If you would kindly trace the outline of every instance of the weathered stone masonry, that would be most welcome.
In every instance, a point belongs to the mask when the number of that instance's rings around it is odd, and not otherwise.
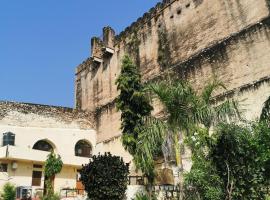
[[[95,127],[93,122],[94,118],[93,114],[85,111],[82,111],[70,108],[54,106],[35,104],[0,101],[0,125],[10,126],[29,127],[55,128],[63,128],[72,129],[76,128],[78,129],[85,130],[94,129]]]
[[[113,151],[117,154],[121,154],[125,151],[115,151],[116,145],[120,145],[120,141],[116,142],[121,134],[120,129],[120,113],[115,110],[115,99],[118,93],[115,85],[115,81],[120,71],[122,56],[127,53],[131,55],[140,68],[144,82],[162,78],[167,71],[173,71],[176,77],[188,79],[198,92],[211,77],[216,77],[225,83],[227,91],[219,90],[213,99],[219,101],[229,97],[234,97],[240,101],[244,109],[248,110],[245,117],[252,119],[259,115],[263,103],[270,94],[270,23],[269,10],[270,6],[269,0],[164,0],[128,27],[117,36],[109,26],[103,29],[103,39],[97,38],[92,38],[92,48],[90,57],[76,68],[76,104],[78,109],[95,112],[98,137],[101,151]]]

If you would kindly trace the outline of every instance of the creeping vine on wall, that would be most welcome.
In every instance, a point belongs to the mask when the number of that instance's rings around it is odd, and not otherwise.
[[[138,37],[138,33],[136,30],[132,35],[130,40],[127,44],[126,47],[127,54],[131,56],[135,62],[135,64],[138,66],[136,67],[140,67],[140,52],[139,47],[141,43],[141,41]]]
[[[171,55],[169,43],[168,34],[165,28],[160,28],[158,31],[158,62],[161,68],[161,69],[165,69],[169,67],[171,64]]]

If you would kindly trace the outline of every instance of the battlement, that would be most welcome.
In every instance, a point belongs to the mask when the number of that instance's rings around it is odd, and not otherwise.
[[[78,66],[76,70],[76,74],[83,70],[86,66],[90,66],[92,68],[96,68],[97,66],[93,67],[95,64],[98,65],[102,62],[104,57],[108,58],[114,54],[116,46],[122,42],[126,43],[126,40],[131,37],[132,34],[139,31],[146,23],[149,28],[157,24],[152,24],[151,20],[154,18],[156,23],[158,18],[163,13],[164,9],[168,8],[175,2],[181,1],[182,6],[178,8],[175,12],[175,14],[180,15],[183,9],[191,8],[190,7],[192,3],[195,7],[199,6],[204,0],[164,0],[161,2],[157,3],[155,7],[153,7],[141,17],[140,17],[123,31],[116,35],[114,29],[108,26],[103,28],[103,34],[102,38],[96,37],[91,37],[91,44],[90,57],[85,60],[82,64]],[[172,13],[172,17],[174,13]]]
[[[78,105],[84,105],[80,108],[89,108],[93,110],[97,107],[105,105],[109,102],[113,101],[117,94],[117,90],[115,86],[115,80],[120,71],[121,60],[124,54],[129,54],[139,68],[142,75],[143,81],[151,80],[161,74],[166,70],[172,67],[189,60],[193,57],[239,33],[249,27],[251,27],[269,18],[269,11],[268,0],[227,0],[163,0],[124,30],[120,34],[116,35],[114,30],[110,27],[103,27],[103,37],[93,37],[91,40],[91,49],[90,57],[77,67],[76,72],[76,92]]]
[[[130,25],[123,31],[116,35],[114,30],[110,27],[103,27],[103,37],[93,37],[91,40],[91,49],[90,57],[82,65],[90,66],[90,70],[98,68],[105,59],[109,61],[116,51],[125,49],[126,53],[134,52],[134,48],[128,51],[128,44],[134,39],[134,35],[139,42],[145,42],[146,38],[156,39],[157,34],[159,45],[164,47],[157,47],[162,50],[165,52],[158,52],[161,56],[162,63],[157,64],[169,66],[176,63],[164,62],[163,56],[171,60],[170,57],[178,56],[178,59],[186,60],[193,54],[197,53],[205,48],[209,47],[210,43],[215,43],[240,31],[247,26],[249,26],[259,21],[264,17],[269,16],[269,0],[259,0],[260,2],[253,0],[248,1],[242,0],[235,2],[222,2],[215,0],[163,0]],[[181,38],[183,39],[179,45],[171,43],[166,45],[166,40],[170,41],[172,37],[177,41]],[[182,53],[184,57],[179,57],[179,55],[171,55],[178,51],[178,47],[186,50]],[[76,72],[80,72],[83,67],[79,66]],[[209,35],[204,42],[202,36]],[[252,10],[255,4],[257,9]],[[266,15],[265,7],[268,10]],[[206,43],[203,45],[198,43]],[[136,46],[136,48],[144,48]]]
[[[175,2],[180,0],[164,0],[161,2],[157,3],[155,7],[153,7],[141,17],[140,17],[123,31],[118,35],[117,35],[115,39],[116,43],[118,43],[124,39],[124,38],[129,36],[131,34],[136,31],[138,31],[139,28],[142,27],[152,21],[151,20],[151,19],[157,17],[157,16],[162,14],[162,11],[168,7]],[[201,2],[204,0],[192,0],[195,2]]]
[[[163,77],[161,75],[170,71],[178,78],[188,79],[198,93],[211,77],[216,77],[225,83],[228,90],[235,91],[240,88],[259,84],[258,80],[269,75],[269,54],[264,53],[269,50],[270,17],[269,10],[269,0],[163,0],[124,30],[120,34],[116,35],[114,30],[108,26],[103,29],[103,37],[99,38],[94,37],[91,41],[91,56],[78,67],[76,73],[76,107],[80,109],[94,112],[99,142],[105,141],[120,135],[120,115],[115,106],[115,100],[119,93],[115,82],[121,70],[121,60],[125,54],[129,54],[138,67],[142,76],[142,82],[153,81]],[[222,90],[215,95],[224,94]],[[155,109],[155,114],[159,114],[159,110]],[[260,87],[265,87],[263,82]],[[158,104],[153,106],[158,109]]]

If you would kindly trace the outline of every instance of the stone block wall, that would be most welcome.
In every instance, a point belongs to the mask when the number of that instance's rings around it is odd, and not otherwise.
[[[214,100],[220,101],[228,97],[242,98],[244,107],[248,108],[246,115],[249,119],[258,116],[264,100],[269,96],[270,56],[270,31],[269,4],[268,0],[164,0],[128,27],[116,37],[114,31],[108,27],[103,30],[104,38],[99,40],[99,50],[96,50],[97,45],[92,46],[92,55],[76,68],[76,104],[78,109],[94,111],[99,143],[106,141],[105,145],[112,139],[121,135],[120,126],[120,114],[115,107],[115,99],[118,94],[115,84],[116,79],[120,72],[122,58],[125,53],[131,55],[134,61],[138,65],[143,76],[143,81],[152,81],[160,78],[168,71],[173,71],[177,78],[189,80],[198,92],[214,76],[225,83],[228,91],[220,90],[215,95]],[[108,56],[104,50],[107,46],[114,50],[114,54]],[[99,52],[102,62],[98,63],[92,58]]]

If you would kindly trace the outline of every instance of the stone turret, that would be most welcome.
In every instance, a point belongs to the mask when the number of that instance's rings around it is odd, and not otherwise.
[[[102,58],[103,52],[102,54],[102,49],[104,45],[102,40],[101,39],[97,37],[93,37],[91,40],[91,57],[93,60],[101,63],[102,62]]]
[[[111,27],[107,26],[108,27],[104,27],[103,30],[103,41],[105,46],[112,49],[114,48],[114,42],[115,32]]]

